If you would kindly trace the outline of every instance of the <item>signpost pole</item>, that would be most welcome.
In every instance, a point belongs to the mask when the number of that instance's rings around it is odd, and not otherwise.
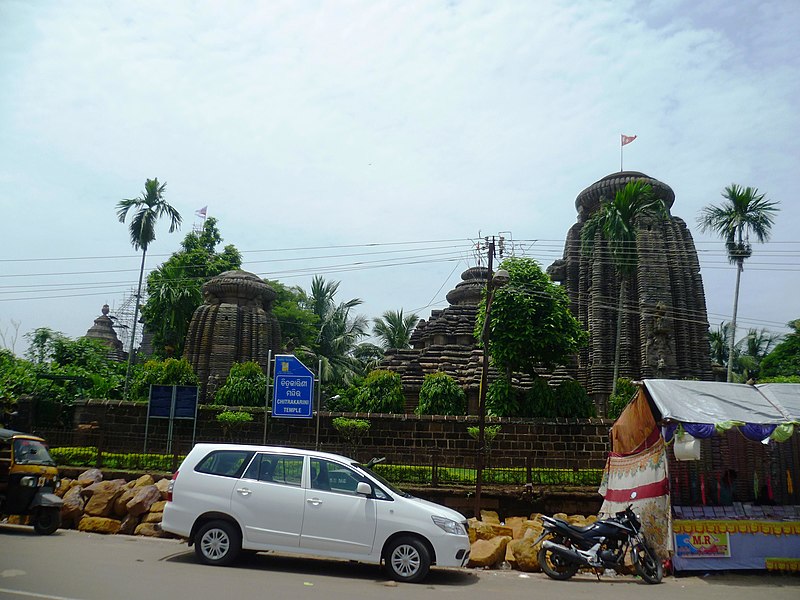
[[[270,349],[268,353],[267,380],[268,384],[266,388],[265,399],[264,427],[263,434],[263,445],[266,445],[268,429],[269,412],[268,407],[270,395],[270,375],[272,371],[272,350]]]
[[[321,358],[318,362],[317,387],[316,393],[317,399],[317,416],[316,421],[315,444],[315,450],[319,451],[319,442],[320,422],[321,400],[321,375],[322,361]]]

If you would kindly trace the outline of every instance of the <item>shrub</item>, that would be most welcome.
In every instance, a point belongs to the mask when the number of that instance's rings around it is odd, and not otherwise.
[[[368,420],[356,419],[352,419],[341,417],[333,419],[332,424],[337,433],[345,439],[348,444],[355,445],[359,444],[370,428],[371,424]]]
[[[465,415],[466,401],[466,396],[463,390],[453,378],[446,374],[439,372],[425,375],[419,394],[419,404],[415,412],[419,414],[440,415]]]
[[[559,416],[555,392],[544,379],[537,377],[533,381],[533,385],[526,395],[526,402],[528,415],[532,417],[543,418],[554,418]]]
[[[607,414],[608,418],[617,419],[630,401],[635,397],[638,392],[638,387],[632,380],[620,377],[617,381],[616,393],[609,398]]]
[[[586,391],[580,383],[573,379],[568,379],[561,383],[555,391],[555,396],[556,416],[560,417],[587,418],[596,416],[596,410],[594,404],[589,397]]]
[[[491,383],[487,389],[486,404],[487,414],[494,416],[515,417],[528,416],[522,413],[521,402],[522,392],[514,388],[506,378],[500,378]]]
[[[198,385],[198,379],[187,360],[169,358],[162,361],[158,360],[150,360],[145,363],[133,382],[131,388],[132,398],[143,400],[149,399],[150,385]]]
[[[224,411],[216,415],[217,422],[221,424],[225,437],[231,438],[235,432],[254,420],[250,413],[242,411]]]
[[[366,377],[357,394],[354,408],[359,412],[390,413],[403,413],[405,400],[402,391],[402,384],[400,375],[389,370],[374,370]]]
[[[487,446],[490,446],[496,438],[501,429],[501,425],[489,425],[484,427],[484,438]],[[478,440],[480,432],[478,426],[470,426],[466,429],[468,433],[474,440]]]
[[[268,380],[258,363],[249,361],[242,363],[234,363],[231,368],[224,384],[217,390],[213,404],[227,406],[264,406],[266,401],[268,384]]]

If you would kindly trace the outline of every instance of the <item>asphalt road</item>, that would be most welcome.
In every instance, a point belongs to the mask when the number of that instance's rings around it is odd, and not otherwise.
[[[531,600],[567,597],[571,600],[634,599],[661,600],[751,600],[755,597],[792,600],[800,599],[800,576],[781,576],[769,574],[735,574],[700,576],[666,577],[662,585],[650,586],[632,577],[604,577],[600,581],[589,575],[581,575],[568,582],[555,582],[540,574],[524,574],[514,571],[488,571],[449,569],[434,569],[423,584],[397,584],[387,580],[378,566],[271,554],[250,555],[235,567],[211,567],[198,564],[191,549],[176,540],[121,536],[106,536],[63,530],[49,537],[36,536],[28,527],[0,525],[0,599],[18,600],[34,598],[49,600],[140,600],[148,598],[168,598],[197,600],[242,598],[351,600],[392,599],[415,600],[449,595],[460,600],[496,598],[524,598]]]

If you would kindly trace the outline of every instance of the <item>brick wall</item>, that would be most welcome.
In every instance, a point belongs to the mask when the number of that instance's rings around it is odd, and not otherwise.
[[[347,414],[322,412],[320,416],[318,438],[321,449],[343,452],[361,460],[377,455],[386,456],[389,461],[407,464],[430,464],[435,457],[437,464],[458,467],[473,467],[476,443],[467,432],[467,426],[477,426],[477,417],[456,417],[379,414]],[[611,421],[600,419],[562,419],[552,420],[491,418],[486,420],[488,425],[501,425],[501,430],[494,442],[490,457],[491,467],[523,466],[528,458],[533,468],[603,468],[609,448],[608,433]],[[108,439],[130,438],[144,440],[146,424],[150,438],[166,437],[168,423],[167,419],[147,419],[147,405],[122,401],[90,400],[75,405],[74,425],[96,425]],[[317,419],[268,419],[267,444],[314,447],[317,437]],[[332,425],[332,419],[338,416],[366,419],[372,423],[369,432],[356,451],[347,447]],[[215,406],[200,406],[195,437],[196,441],[222,441],[226,437],[214,417],[223,409]],[[234,442],[262,443],[264,439],[264,409],[250,409],[254,421],[235,434]],[[190,421],[175,421],[173,433],[184,444],[190,444],[194,423]]]

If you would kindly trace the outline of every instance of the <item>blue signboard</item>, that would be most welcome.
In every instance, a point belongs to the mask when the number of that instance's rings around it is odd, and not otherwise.
[[[274,389],[272,413],[273,417],[294,418],[312,418],[313,408],[313,400],[314,378],[313,373],[293,355],[276,355],[275,360]]]

